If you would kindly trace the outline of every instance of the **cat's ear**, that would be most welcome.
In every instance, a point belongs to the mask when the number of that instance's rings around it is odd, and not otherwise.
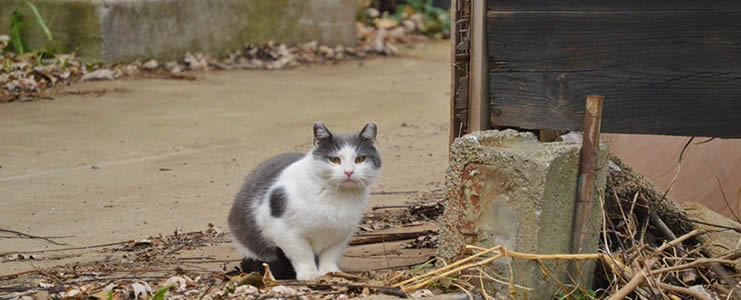
[[[325,125],[321,122],[315,122],[313,126],[314,140],[314,144],[316,144],[320,141],[324,140],[331,139],[333,135],[332,134]]]
[[[364,138],[371,141],[375,141],[377,134],[377,125],[374,123],[367,123],[364,127],[359,133],[360,137]]]

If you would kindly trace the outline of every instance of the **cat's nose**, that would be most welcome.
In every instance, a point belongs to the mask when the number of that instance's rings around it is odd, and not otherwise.
[[[347,170],[343,172],[345,173],[343,174],[345,174],[349,177],[351,177],[351,175],[355,172],[351,170]]]

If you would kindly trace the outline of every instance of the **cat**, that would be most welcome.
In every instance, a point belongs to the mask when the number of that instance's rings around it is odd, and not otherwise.
[[[241,267],[243,272],[264,272],[263,262],[267,263],[276,279],[312,280],[323,274],[340,271],[338,263],[366,209],[369,199],[369,188],[381,174],[381,157],[376,147],[377,125],[368,122],[359,133],[332,133],[321,121],[313,124],[314,147],[307,153],[286,153],[275,156],[259,164],[246,178],[243,186],[236,196],[229,214],[228,222],[236,247],[243,256]]]

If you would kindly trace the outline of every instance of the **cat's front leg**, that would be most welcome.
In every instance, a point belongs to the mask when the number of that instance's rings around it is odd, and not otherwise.
[[[349,236],[342,241],[329,247],[320,253],[319,258],[319,274],[325,274],[331,272],[341,272],[341,271],[338,265],[341,258],[348,243],[352,236],[352,232]]]
[[[291,262],[296,273],[296,279],[301,280],[313,280],[321,275],[317,269],[314,253],[309,241],[299,236],[285,234],[275,241],[276,245],[283,250],[284,254]]]

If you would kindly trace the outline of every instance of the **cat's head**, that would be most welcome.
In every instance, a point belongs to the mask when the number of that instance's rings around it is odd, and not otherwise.
[[[316,174],[325,181],[333,185],[345,188],[361,188],[370,186],[380,176],[381,168],[381,157],[375,146],[377,127],[375,123],[368,123],[358,133],[333,133],[321,122],[317,122],[313,125],[314,141],[314,147],[312,151],[313,163]]]

